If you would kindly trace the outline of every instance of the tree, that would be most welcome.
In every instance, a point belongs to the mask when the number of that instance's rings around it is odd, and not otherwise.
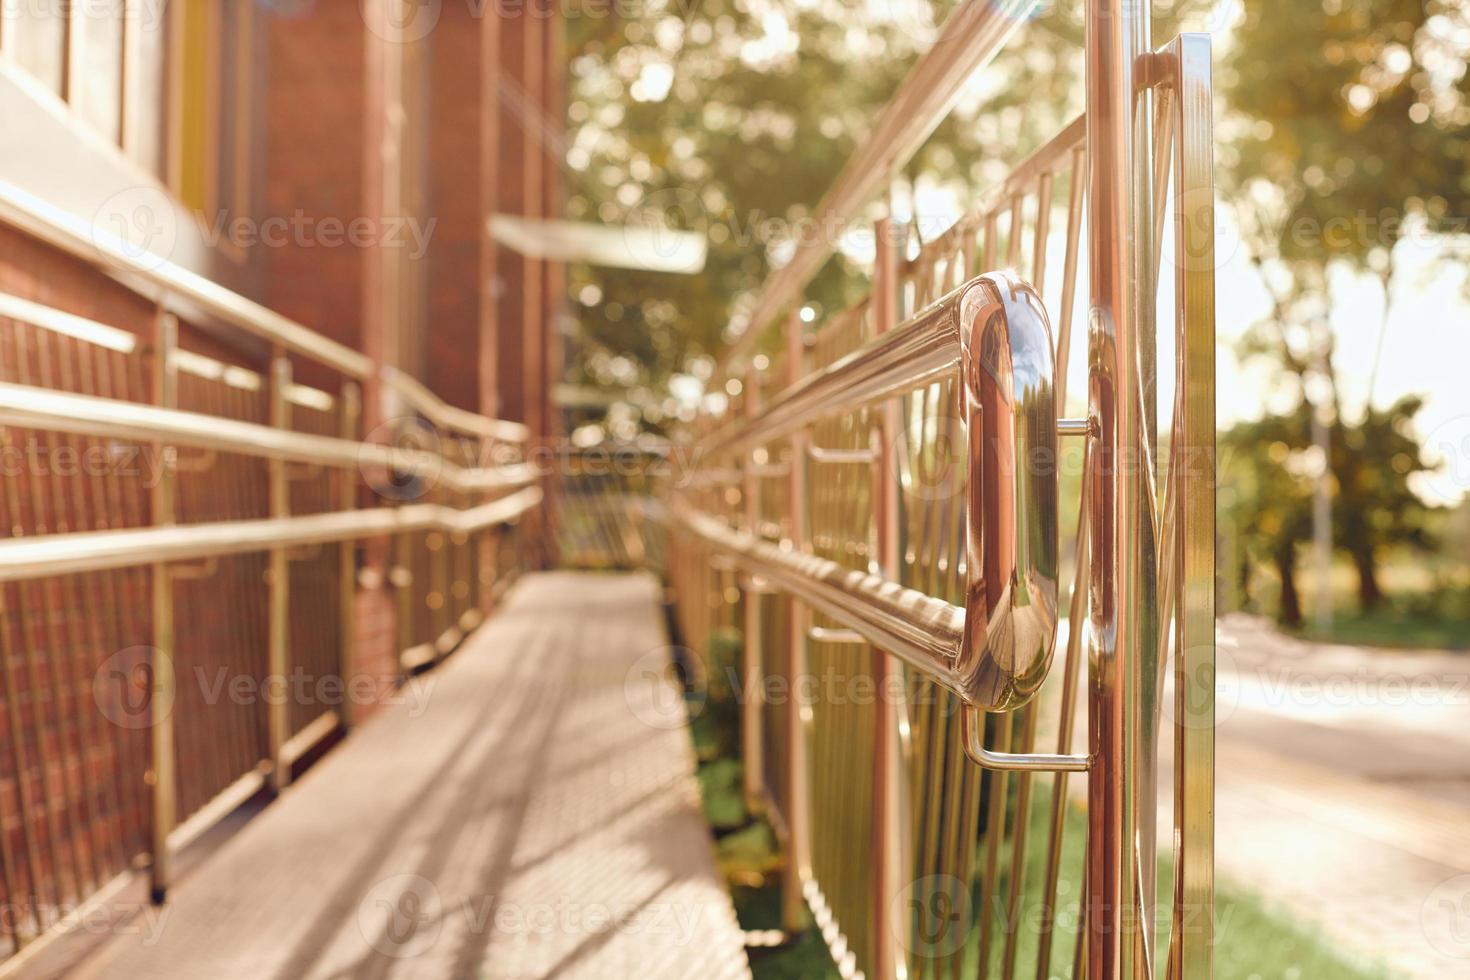
[[[1357,573],[1359,606],[1366,611],[1377,607],[1384,596],[1377,576],[1378,558],[1387,547],[1405,545],[1428,551],[1434,544],[1428,525],[1432,510],[1410,488],[1411,475],[1429,470],[1411,426],[1424,401],[1417,396],[1405,396],[1382,411],[1369,406],[1365,417],[1357,426],[1336,425],[1332,432],[1331,469],[1336,478],[1338,509],[1334,522],[1334,541],[1350,555]]]
[[[1274,360],[1300,396],[1294,415],[1309,423],[1309,391],[1330,402],[1331,451],[1328,462],[1335,487],[1335,542],[1349,554],[1358,573],[1360,605],[1369,610],[1380,602],[1377,557],[1390,544],[1426,545],[1425,508],[1409,488],[1409,476],[1425,467],[1411,428],[1422,401],[1408,398],[1382,410],[1369,401],[1358,420],[1344,418],[1331,347],[1312,326],[1332,310],[1327,271],[1332,262],[1377,275],[1384,291],[1384,330],[1393,298],[1394,246],[1409,232],[1446,237],[1464,234],[1470,207],[1470,79],[1465,72],[1467,14],[1460,4],[1442,0],[1287,0],[1270,5],[1248,5],[1219,74],[1238,134],[1221,155],[1248,252],[1273,296],[1273,310],[1249,335],[1244,354]],[[1308,444],[1308,432],[1298,430],[1288,444],[1300,448]]]
[[[1243,547],[1236,566],[1243,595],[1250,595],[1250,558],[1268,563],[1277,572],[1281,585],[1278,620],[1294,628],[1302,624],[1302,608],[1296,573],[1298,547],[1311,535],[1311,504],[1309,487],[1299,472],[1292,472],[1292,443],[1303,424],[1302,418],[1269,415],[1258,421],[1240,423],[1220,437],[1222,486],[1221,501],[1222,517],[1236,528]]]
[[[803,225],[873,120],[930,42],[955,0],[890,0],[881,4],[755,0],[652,0],[637,18],[583,16],[569,20],[570,122],[568,130],[569,218],[610,223],[654,221],[709,235],[706,271],[696,276],[591,268],[571,270],[578,329],[571,380],[584,385],[643,391],[644,419],[658,426],[674,406],[666,396],[668,380],[720,352],[730,318],[752,300],[793,232],[828,235],[835,230]],[[1081,110],[1082,28],[1080,4],[1045,4],[987,69],[1007,81],[961,103],[907,170],[962,193],[999,183],[1014,164]],[[840,255],[826,266],[805,293],[819,318],[854,304],[866,290],[866,272]],[[1204,0],[1157,2],[1156,35],[1172,34],[1180,11],[1203,7]]]

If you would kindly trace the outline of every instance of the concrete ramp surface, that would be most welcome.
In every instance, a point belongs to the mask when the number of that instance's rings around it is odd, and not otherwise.
[[[410,683],[401,700],[355,732],[172,892],[156,928],[118,937],[84,966],[81,975],[102,978],[277,978],[541,978],[747,978],[750,974],[732,905],[716,875],[708,829],[700,813],[692,750],[681,703],[664,667],[669,656],[656,582],[650,577],[551,573],[525,577],[495,614],[447,663]]]

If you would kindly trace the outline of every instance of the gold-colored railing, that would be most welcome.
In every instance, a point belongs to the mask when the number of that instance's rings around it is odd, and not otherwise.
[[[565,447],[554,455],[555,484],[549,507],[560,566],[588,570],[623,570],[646,569],[661,574],[665,569],[666,520],[664,513],[663,487],[667,482],[669,464],[662,451],[639,446],[614,444],[582,448]]]
[[[0,970],[20,972],[66,912],[146,866],[155,899],[169,887],[176,852],[253,793],[285,787],[299,761],[392,691],[407,673],[443,655],[479,620],[520,567],[515,525],[542,502],[538,474],[527,460],[525,427],[452,408],[400,372],[382,373],[366,357],[153,255],[134,253],[11,188],[0,187],[0,234],[7,236],[7,254],[32,262],[37,286],[0,288],[0,608],[0,701],[6,742],[0,753],[0,941],[11,955]],[[365,596],[384,594],[372,577],[385,566],[399,632],[383,639],[386,657],[357,643]],[[403,410],[380,428],[392,441],[363,440],[361,382],[395,393]],[[319,389],[294,382],[292,366],[309,361],[333,381]],[[83,317],[40,300],[65,295],[68,307],[106,311]],[[364,560],[376,548],[387,561]]]
[[[1214,437],[1213,183],[1208,38],[1189,34],[1148,53],[1146,10],[1122,1],[1093,0],[1088,7],[1088,109],[987,192],[948,232],[924,244],[883,220],[869,297],[809,329],[790,313],[779,346],[761,333],[771,311],[794,310],[824,246],[802,242],[790,268],[773,276],[750,334],[722,362],[728,406],[696,421],[678,450],[691,464],[673,476],[671,572],[682,634],[712,670],[723,637],[738,633],[746,797],[769,817],[787,851],[785,922],[794,931],[810,914],[844,976],[1210,977],[1213,957]],[[976,64],[997,37],[975,3],[961,7],[929,59]],[[1160,769],[1172,768],[1172,862],[1157,857]],[[851,213],[880,182],[855,171],[827,196]],[[1073,331],[1087,309],[1087,384],[1069,383]],[[1158,438],[1159,381],[1173,384],[1167,441]],[[1155,334],[1173,331],[1174,369],[1160,376]],[[1173,268],[1173,302],[1154,303],[1163,268]],[[895,101],[908,105],[912,80],[936,77],[926,58]],[[1086,412],[1064,418],[1070,392],[1086,390]],[[1167,952],[1155,951],[1154,927],[1167,925]],[[1172,879],[1173,899],[1156,903],[1156,890]]]

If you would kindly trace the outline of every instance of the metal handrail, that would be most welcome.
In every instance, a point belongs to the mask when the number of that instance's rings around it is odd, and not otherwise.
[[[872,643],[914,665],[953,690],[964,686],[955,666],[965,630],[965,609],[869,573],[861,572],[806,552],[775,545],[684,505],[676,504],[671,511],[677,524],[731,558],[738,567],[811,604],[825,614],[864,635]]]
[[[854,220],[949,114],[967,81],[998,53],[1039,4],[1037,0],[968,0],[945,20],[927,54],[919,60],[888,103],[868,137],[860,143],[814,212],[823,222],[842,226]],[[763,331],[792,304],[834,251],[837,235],[813,235],[800,239],[790,259],[767,280],[740,334],[719,359],[718,375],[727,375],[732,365],[754,347]]]
[[[728,456],[783,437],[821,417],[850,412],[895,393],[913,389],[959,369],[962,357],[963,333],[961,303],[966,286],[947,295],[903,325],[876,338],[872,343],[810,376],[775,397],[754,417],[733,420],[728,427],[714,434],[704,451],[709,457]]]
[[[1019,581],[1000,599],[987,587],[983,537],[1002,530],[1007,534],[1026,527],[996,528],[996,503],[987,500],[976,468],[967,491],[966,605],[961,609],[872,574],[859,573],[795,548],[779,548],[682,504],[674,510],[678,523],[753,574],[771,580],[929,675],[972,705],[1010,710],[1025,703],[1045,678],[1054,646],[1056,521],[1054,512],[1031,532],[1043,550],[1050,544],[1050,572],[1024,563],[1003,577]],[[997,424],[983,416],[995,410],[980,390],[995,381],[983,340],[998,315],[1003,326],[998,335],[1033,344],[1016,348],[1019,361],[1034,360],[1037,351],[1051,352],[1050,334],[1041,300],[1027,284],[1007,274],[989,274],[965,283],[899,326],[795,384],[759,410],[712,436],[702,455],[709,461],[731,458],[794,433],[823,418],[847,414],[947,376],[964,380],[970,467],[979,467],[984,426]],[[1050,363],[1032,365],[1044,376],[1029,382],[1022,366],[1015,367],[1016,384],[1026,383],[1040,401],[1030,407],[1021,391],[1003,390],[1002,397],[1038,425],[1020,428],[1050,429],[1052,449],[1046,465],[1054,466],[1057,420],[1049,392]],[[1086,769],[1086,756],[1052,756],[1013,765],[1001,754],[976,755],[981,764],[997,768]],[[1014,594],[1021,589],[1033,593],[1020,602]],[[1026,546],[1015,553],[1036,558]],[[994,648],[1001,643],[1012,645],[998,654]],[[1018,442],[1016,450],[1038,448]]]
[[[0,424],[228,452],[284,461],[404,472],[443,482],[449,488],[461,491],[489,491],[514,489],[534,483],[539,476],[533,466],[523,463],[477,468],[462,468],[433,452],[283,430],[275,427],[199,413],[10,383],[0,383]]]
[[[510,524],[542,501],[542,491],[532,486],[509,496],[465,510],[434,504],[419,504],[268,519],[224,521],[134,529],[65,533],[0,540],[0,583],[145,565],[163,561],[185,561],[428,530],[470,534],[492,526]]]
[[[103,229],[93,226],[13,185],[0,180],[0,221],[123,280],[135,292],[163,304],[170,298],[185,300],[210,316],[285,349],[332,368],[355,380],[370,379],[374,369],[373,359],[268,308],[152,252],[131,247]]]
[[[382,380],[402,396],[407,403],[431,422],[445,429],[504,442],[525,443],[530,439],[530,428],[520,423],[492,418],[449,405],[436,396],[419,380],[404,372],[386,365],[381,372]]]

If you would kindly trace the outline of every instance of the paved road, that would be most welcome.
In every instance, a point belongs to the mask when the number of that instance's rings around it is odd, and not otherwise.
[[[1405,975],[1438,979],[1470,977],[1470,654],[1383,651],[1296,641],[1249,617],[1227,617],[1220,625],[1217,765],[1218,863],[1220,875],[1277,898],[1346,947],[1380,959]]]

